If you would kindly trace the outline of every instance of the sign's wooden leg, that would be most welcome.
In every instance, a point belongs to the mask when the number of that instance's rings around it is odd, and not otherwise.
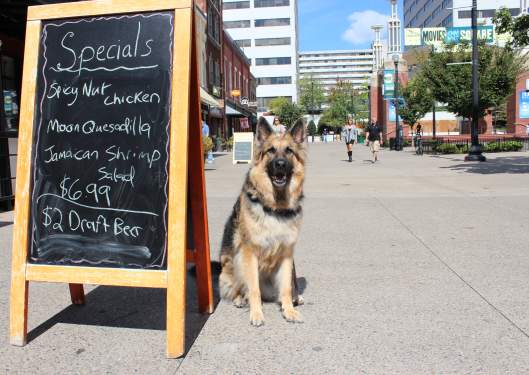
[[[27,325],[28,303],[28,292],[29,284],[25,279],[24,275],[13,275],[12,279],[11,292],[10,315],[10,344],[18,346],[24,346],[27,341]]]
[[[185,350],[185,301],[186,291],[185,254],[178,254],[168,259],[167,296],[166,318],[167,324],[167,358],[177,358],[183,355]]]
[[[83,284],[74,284],[70,283],[69,286],[70,293],[72,304],[77,305],[84,305],[85,303],[85,295],[84,293]]]
[[[193,232],[193,240],[195,249],[194,256],[196,268],[196,276],[198,295],[199,311],[203,313],[213,313],[213,298],[211,274],[209,239],[206,193],[204,169],[204,158],[202,134],[202,128],[198,71],[198,60],[194,24],[192,29],[191,70],[191,78],[189,113],[189,145],[196,145],[201,147],[189,147],[188,166],[190,204]]]

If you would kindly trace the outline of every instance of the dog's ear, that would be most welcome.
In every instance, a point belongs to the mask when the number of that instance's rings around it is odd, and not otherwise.
[[[261,116],[258,120],[258,122],[256,128],[256,138],[255,136],[257,148],[258,147],[260,147],[267,139],[273,132],[273,130],[265,118]]]
[[[296,143],[300,144],[304,143],[305,139],[305,126],[304,122],[302,118],[299,118],[295,123],[290,130],[290,133],[293,139]]]

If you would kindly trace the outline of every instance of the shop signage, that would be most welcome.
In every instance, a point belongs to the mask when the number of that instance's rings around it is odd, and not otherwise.
[[[253,132],[235,132],[233,135],[233,164],[242,163],[251,163],[252,159],[253,151],[253,144],[254,136]]]
[[[454,43],[456,44],[465,41],[472,41],[472,31],[471,27],[451,27],[447,29],[445,43]],[[490,44],[494,42],[494,26],[479,26],[477,31],[478,35],[478,40],[484,40],[485,42]]]

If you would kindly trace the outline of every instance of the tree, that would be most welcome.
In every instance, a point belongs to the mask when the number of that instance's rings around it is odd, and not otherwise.
[[[317,134],[317,128],[315,122],[312,120],[310,120],[309,124],[307,129],[310,136],[313,136]]]
[[[305,109],[306,113],[312,113],[316,111],[321,111],[322,104],[325,102],[325,95],[324,90],[319,80],[315,79],[311,76],[300,79],[298,83],[300,91],[300,98],[299,102],[301,106]]]
[[[404,123],[408,124],[411,128],[428,112],[432,109],[434,103],[434,99],[431,92],[428,88],[428,83],[422,73],[418,72],[413,77],[406,86],[401,89],[401,93],[404,100],[403,106],[399,106],[399,115],[402,119]]]
[[[472,118],[472,66],[468,64],[448,65],[454,63],[463,63],[471,61],[471,53],[467,42],[457,45],[447,45],[444,51],[433,53],[421,64],[422,72],[427,81],[427,85],[431,88],[433,96],[437,101],[446,103],[449,111],[468,119]],[[483,116],[487,109],[502,105],[515,89],[516,80],[524,66],[524,60],[512,49],[486,45],[480,41],[479,48],[479,93],[480,97],[479,106],[479,117]]]
[[[270,101],[270,108],[272,113],[280,118],[282,124],[289,128],[300,118],[302,117],[304,112],[302,107],[294,103],[291,103],[287,98],[283,97],[278,97]]]
[[[329,127],[340,128],[345,124],[348,115],[358,116],[362,113],[367,113],[367,92],[364,90],[356,90],[351,82],[338,80],[336,86],[331,91],[328,97],[328,108],[325,109],[320,120],[324,124]]]
[[[499,34],[506,34],[511,36],[510,40],[507,44],[507,48],[522,48],[529,45],[529,14],[523,14],[517,17],[512,17],[512,16],[508,8],[503,7],[498,10],[493,18],[493,22],[496,26],[495,32]]]

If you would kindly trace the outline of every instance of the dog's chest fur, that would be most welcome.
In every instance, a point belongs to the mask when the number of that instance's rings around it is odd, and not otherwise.
[[[292,212],[290,215],[281,215],[273,212],[265,211],[265,209],[260,203],[251,202],[247,207],[248,220],[244,222],[248,227],[247,229],[252,232],[250,238],[253,245],[261,250],[261,256],[274,256],[276,252],[284,248],[289,248],[294,246],[298,238],[299,230],[301,222],[301,211]]]

